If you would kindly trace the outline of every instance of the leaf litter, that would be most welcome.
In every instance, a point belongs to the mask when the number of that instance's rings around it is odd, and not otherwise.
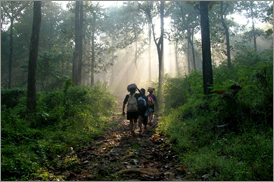
[[[143,181],[176,181],[181,180],[189,181],[194,179],[183,164],[178,162],[179,154],[174,152],[172,149],[172,144],[168,143],[164,134],[160,132],[157,133],[158,116],[155,116],[152,126],[148,126],[146,130],[141,133],[136,132],[139,128],[135,129],[136,133],[136,137],[132,138],[129,129],[129,122],[123,117],[112,117],[113,122],[117,122],[117,128],[111,128],[101,136],[95,137],[93,142],[88,143],[87,146],[71,150],[70,156],[78,157],[79,165],[74,166],[74,168],[65,170],[54,169],[52,173],[64,176],[64,181],[87,181],[91,180],[98,181],[114,180],[122,181],[126,180]]]

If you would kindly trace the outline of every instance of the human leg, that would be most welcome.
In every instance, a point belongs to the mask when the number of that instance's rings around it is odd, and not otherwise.
[[[134,124],[134,119],[132,119],[134,118],[130,119],[130,130],[132,137],[135,137],[135,132],[134,134],[135,125],[134,127],[135,122]]]
[[[142,121],[143,119],[141,115],[139,115],[138,118],[138,125],[140,129],[139,132],[142,132]]]
[[[145,129],[147,129],[148,117],[143,117],[144,130]]]

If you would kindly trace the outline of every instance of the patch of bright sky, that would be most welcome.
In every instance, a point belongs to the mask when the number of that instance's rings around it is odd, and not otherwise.
[[[126,1],[92,1],[96,3],[99,2],[101,2],[99,3],[105,7],[105,8],[111,6],[120,6],[124,4],[122,3]],[[240,24],[243,25],[247,24],[247,20],[246,18],[242,16],[237,14],[234,14],[230,16],[234,18],[234,22],[235,21]],[[56,2],[60,3],[63,9],[67,9],[66,6],[66,4],[70,1],[54,1],[52,2]]]
[[[251,27],[251,22],[243,16],[238,14],[234,14],[232,15],[231,15],[227,18],[234,18],[234,21],[239,24],[242,25],[247,25],[247,28]],[[110,6],[120,6],[124,4],[122,3],[126,1],[91,1],[95,3],[99,2],[104,8],[106,8]],[[60,3],[63,9],[67,9],[66,6],[66,4],[70,1],[54,1],[52,2],[56,2]],[[261,27],[259,28],[265,27],[265,24],[260,22],[255,24],[255,27]],[[170,26],[170,18],[165,18],[165,24],[167,28],[169,24]],[[156,20],[156,26],[160,26],[161,25],[157,25],[159,22]],[[200,34],[197,35],[199,36],[195,35],[195,37],[200,38]]]

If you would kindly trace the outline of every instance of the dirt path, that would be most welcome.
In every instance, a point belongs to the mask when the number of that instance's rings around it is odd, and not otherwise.
[[[104,135],[97,137],[94,141],[79,149],[71,152],[71,156],[77,155],[79,166],[74,168],[70,171],[65,171],[60,174],[65,176],[65,181],[86,181],[93,180],[97,181],[114,180],[122,181],[123,180],[138,181],[142,180],[149,181],[170,181],[174,180],[185,181],[194,180],[192,176],[178,160],[179,155],[172,151],[171,144],[166,143],[165,137],[157,131],[158,117],[155,117],[152,126],[148,126],[148,129],[139,134],[138,132],[139,128],[137,127],[135,131],[136,137],[131,137],[129,130],[129,121],[120,115],[116,114],[113,118],[113,122],[116,123],[117,128],[110,128]]]

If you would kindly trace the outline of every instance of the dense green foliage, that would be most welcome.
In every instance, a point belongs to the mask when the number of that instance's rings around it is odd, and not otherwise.
[[[88,142],[92,141],[94,137],[102,133],[103,130],[108,127],[110,123],[108,119],[116,104],[115,98],[107,89],[107,85],[98,83],[91,89],[87,87],[73,87],[71,79],[64,82],[64,88],[56,91],[38,93],[37,111],[33,114],[26,113],[26,93],[21,94],[22,90],[18,89],[10,90],[2,90],[1,121],[1,179],[10,181],[17,180],[29,180],[38,179],[39,174],[44,180],[57,180],[57,177],[51,177],[47,175],[48,173],[40,171],[47,171],[54,168],[68,169],[76,164],[77,158],[69,160],[65,160],[72,148],[80,147]],[[4,100],[13,98],[12,105]]]
[[[194,175],[199,179],[201,176],[206,175],[208,180],[230,181],[235,180],[239,181],[246,180],[273,180],[273,54],[271,49],[261,53],[247,52],[237,54],[233,61],[233,69],[228,69],[226,64],[213,68],[214,80],[214,85],[213,90],[216,92],[205,98],[202,94],[202,73],[193,71],[190,75],[178,78],[167,78],[164,95],[165,105],[164,116],[160,123],[161,130],[168,135],[176,150],[181,153],[181,158],[190,171]],[[243,88],[236,93],[231,87],[233,84]]]

